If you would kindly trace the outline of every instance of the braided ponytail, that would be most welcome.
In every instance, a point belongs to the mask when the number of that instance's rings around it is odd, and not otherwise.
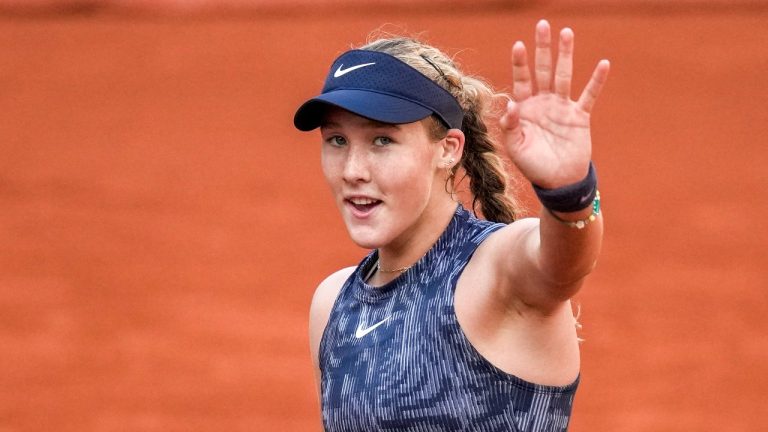
[[[452,60],[439,50],[412,38],[386,36],[365,44],[361,49],[383,52],[394,56],[417,70],[450,92],[458,101],[464,111],[462,130],[465,136],[464,153],[460,161],[460,165],[470,179],[470,190],[473,196],[472,209],[476,209],[479,202],[481,212],[484,218],[491,221],[507,223],[513,222],[518,208],[516,202],[506,194],[508,179],[502,160],[496,152],[496,147],[484,119],[487,114],[487,107],[496,95],[488,85],[479,79],[464,75],[458,69]],[[429,131],[433,138],[437,140],[446,137],[447,128],[434,114],[430,119]],[[454,182],[453,175],[448,180]]]
[[[463,167],[470,179],[470,189],[474,198],[472,204],[473,210],[479,201],[483,216],[488,220],[499,222],[510,223],[515,220],[516,203],[506,194],[508,179],[502,160],[495,151],[495,147],[479,111],[470,106],[465,112],[462,128],[466,138],[463,157],[461,161]]]

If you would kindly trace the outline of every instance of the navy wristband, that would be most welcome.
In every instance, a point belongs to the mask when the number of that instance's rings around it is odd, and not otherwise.
[[[538,198],[544,207],[550,210],[565,213],[579,211],[591,206],[595,198],[597,191],[597,178],[595,169],[593,163],[590,162],[587,176],[579,182],[554,189],[545,189],[533,184],[533,188]]]

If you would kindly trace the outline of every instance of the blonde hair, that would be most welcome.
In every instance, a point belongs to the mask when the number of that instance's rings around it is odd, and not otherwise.
[[[382,52],[393,56],[414,68],[451,93],[458,101],[464,113],[462,131],[466,138],[463,155],[458,164],[470,179],[470,190],[473,196],[472,207],[474,211],[479,203],[481,212],[484,218],[491,221],[507,223],[513,222],[519,209],[515,200],[506,194],[509,182],[503,161],[496,151],[496,144],[490,133],[486,124],[486,118],[490,115],[493,99],[501,94],[495,93],[491,86],[478,78],[463,74],[449,57],[441,51],[416,39],[399,36],[388,36],[370,41],[358,49]],[[429,117],[429,131],[433,139],[437,140],[446,137],[448,128],[436,115]],[[452,174],[448,180],[454,188],[455,179]]]

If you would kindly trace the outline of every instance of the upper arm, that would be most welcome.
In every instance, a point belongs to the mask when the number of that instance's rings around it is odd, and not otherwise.
[[[348,267],[334,273],[321,282],[315,291],[310,308],[309,329],[310,350],[314,366],[317,385],[319,391],[320,383],[319,356],[319,348],[321,339],[329,318],[332,307],[343,285],[355,269],[355,267]]]

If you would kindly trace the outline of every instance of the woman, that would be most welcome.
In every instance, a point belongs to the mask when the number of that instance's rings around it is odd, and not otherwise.
[[[602,239],[602,221],[591,153],[589,114],[608,75],[609,63],[601,60],[578,100],[570,100],[573,34],[567,27],[560,32],[557,62],[553,69],[549,23],[537,23],[534,75],[528,69],[526,47],[519,41],[512,47],[513,97],[500,119],[502,141],[513,162],[533,185],[544,207],[539,217],[514,221],[514,203],[505,195],[506,177],[485,123],[493,92],[482,82],[462,74],[447,56],[431,46],[406,38],[381,39],[341,55],[332,66],[321,95],[303,104],[293,119],[298,130],[322,129],[322,168],[353,242],[372,251],[358,266],[337,271],[320,284],[313,299],[310,316],[310,340],[320,391],[324,427],[328,431],[406,430],[411,431],[551,431],[567,429],[573,396],[579,381],[579,354],[576,324],[569,301],[595,265]],[[474,202],[486,220],[477,219],[453,199],[454,174],[459,167],[468,174]]]

